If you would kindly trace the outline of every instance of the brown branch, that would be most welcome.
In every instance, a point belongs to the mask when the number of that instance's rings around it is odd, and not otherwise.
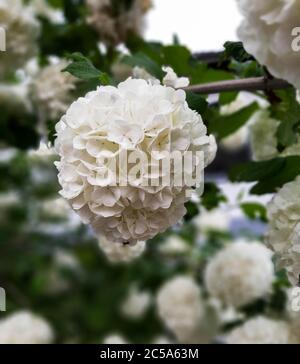
[[[283,89],[287,88],[292,87],[289,83],[283,80],[274,78],[260,77],[252,78],[230,80],[222,81],[197,85],[193,85],[183,88],[186,91],[191,91],[198,94],[215,94],[223,92],[242,91],[263,91]]]

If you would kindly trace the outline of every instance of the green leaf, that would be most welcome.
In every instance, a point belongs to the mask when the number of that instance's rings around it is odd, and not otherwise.
[[[222,92],[219,97],[219,101],[220,105],[226,105],[236,100],[237,96],[238,96],[238,92]]]
[[[282,187],[284,184],[294,180],[300,173],[300,156],[290,156],[285,158],[276,158],[271,160],[260,162],[250,162],[240,165],[235,166],[229,173],[229,177],[232,182],[257,182],[251,190],[251,193],[259,195],[276,192],[277,189]]]
[[[254,220],[259,219],[265,222],[267,221],[267,219],[266,208],[262,205],[258,203],[244,203],[240,205],[240,206],[244,213],[249,219]]]
[[[250,118],[253,114],[255,112],[259,109],[259,105],[255,102],[230,115],[223,116],[218,114],[209,121],[209,131],[217,135],[221,139],[226,137],[233,133],[243,126]]]
[[[186,222],[191,220],[196,216],[199,214],[199,209],[197,205],[194,202],[190,201],[185,204],[185,209],[186,207],[187,212],[184,218],[184,219]]]
[[[217,187],[214,183],[205,183],[203,196],[202,194],[201,199],[201,203],[207,210],[211,210],[217,207],[218,207],[221,202],[225,202],[228,200],[227,199],[220,189],[221,188]]]
[[[277,136],[279,149],[283,150],[287,147],[297,142],[299,135],[297,135],[299,131],[300,117],[300,105],[297,100],[296,91],[293,89],[286,90],[276,91],[276,95],[281,101],[276,103],[271,106],[271,117],[280,121],[280,124],[277,131]]]
[[[106,85],[110,83],[110,79],[108,75],[104,73],[97,69],[89,59],[85,57],[80,53],[74,53],[68,57],[73,61],[73,62],[68,65],[62,72],[68,72],[79,79],[86,80],[98,79],[102,84]]]
[[[135,55],[123,57],[122,62],[127,64],[133,67],[138,66],[145,69],[148,72],[155,77],[159,79],[162,79],[164,73],[163,72],[160,65],[145,54],[141,52],[139,52],[135,54]]]
[[[191,58],[191,54],[190,52],[186,47],[178,45],[173,45],[171,46],[167,46],[163,47],[162,52],[162,62],[164,65],[171,66],[178,75],[189,75],[189,71],[190,67],[189,62]]]
[[[225,50],[224,53],[224,58],[232,58],[237,61],[240,62],[245,62],[253,59],[253,57],[249,54],[245,50],[242,42],[226,42],[224,45]]]
[[[206,100],[203,96],[196,94],[190,91],[187,91],[186,94],[186,100],[188,104],[191,109],[196,111],[200,114],[204,113],[206,110],[208,106],[208,104]]]

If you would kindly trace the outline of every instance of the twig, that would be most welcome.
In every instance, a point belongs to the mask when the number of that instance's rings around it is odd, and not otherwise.
[[[219,51],[217,52],[207,52],[195,53],[193,54],[193,58],[205,63],[209,64],[218,63],[220,60],[221,55],[222,57],[223,51]]]
[[[292,87],[289,83],[283,80],[274,78],[275,79],[271,79],[266,77],[258,77],[254,78],[250,78],[231,80],[202,84],[197,85],[193,85],[183,88],[186,91],[191,91],[198,94],[215,94],[223,92],[242,91],[262,91],[273,90],[284,89]]]

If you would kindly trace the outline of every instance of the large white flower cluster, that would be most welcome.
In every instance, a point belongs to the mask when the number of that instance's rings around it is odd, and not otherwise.
[[[0,75],[2,76],[7,73],[15,70],[25,65],[28,60],[36,54],[37,50],[37,45],[36,41],[39,33],[39,24],[35,16],[34,11],[30,6],[25,6],[21,0],[0,0],[0,27],[6,31],[6,52],[0,52]]]
[[[287,322],[282,321],[278,321],[261,316],[260,316],[245,322],[242,326],[238,327],[230,332],[225,338],[226,344],[287,344],[291,343],[291,339],[289,326]]]
[[[140,257],[144,252],[146,247],[146,243],[144,241],[140,241],[133,245],[131,244],[124,244],[110,241],[103,237],[98,240],[100,249],[101,249],[111,263],[129,263],[134,260]]]
[[[62,159],[57,164],[59,172],[58,178],[62,188],[61,195],[68,200],[84,221],[91,224],[97,234],[104,234],[109,241],[124,243],[133,243],[149,239],[178,222],[185,214],[185,203],[189,197],[190,186],[186,186],[186,178],[181,178],[184,171],[177,170],[176,166],[170,165],[170,154],[176,151],[183,158],[189,151],[193,155],[189,168],[184,169],[185,175],[194,176],[197,167],[208,165],[214,158],[216,150],[215,138],[208,135],[200,115],[189,108],[184,91],[141,80],[129,79],[116,87],[102,86],[72,104],[57,126],[56,150]],[[200,161],[195,152],[199,152],[204,160]],[[160,182],[168,173],[167,183]],[[178,186],[178,173],[182,182],[182,186]],[[138,158],[130,161],[133,154]],[[171,168],[165,168],[166,163]]]
[[[255,242],[238,241],[227,246],[213,257],[207,265],[204,278],[206,286],[211,296],[216,297],[229,306],[240,307],[249,303],[270,293],[272,287],[272,283],[274,279],[274,269],[272,261],[272,252],[260,243]]]
[[[77,79],[67,72],[61,72],[68,64],[68,62],[64,60],[56,60],[38,71],[36,75],[32,78],[31,86],[30,86],[32,98],[38,110],[41,121],[45,121],[46,118],[57,121],[65,113],[70,105],[74,100],[72,93],[76,88]]]
[[[267,209],[269,222],[269,226],[266,238],[268,244],[276,254],[278,264],[279,268],[286,268],[290,280],[293,284],[298,285],[300,273],[300,179],[299,176],[296,180],[286,184],[281,188],[268,205]]]
[[[0,321],[0,344],[50,344],[53,340],[54,335],[52,330],[48,323],[43,319],[35,315],[30,312],[24,311],[20,311],[9,316],[5,318]]]
[[[152,6],[151,0],[133,0],[131,5],[129,6],[123,1],[114,2],[111,0],[86,0],[86,3],[89,10],[89,14],[87,21],[99,34],[103,42],[108,45],[116,45],[124,42],[131,33],[138,35],[142,35],[145,25],[145,21],[144,16]]]
[[[239,38],[243,41],[245,47],[248,52],[256,57],[259,62],[267,67],[273,75],[287,80],[300,90],[300,74],[299,70],[300,52],[296,51],[292,47],[296,34],[293,36],[292,32],[295,27],[299,27],[300,21],[300,4],[299,0],[238,0],[239,7],[245,18],[238,31]]]
[[[196,344],[209,342],[214,334],[215,323],[213,319],[209,323],[206,316],[207,312],[206,305],[202,298],[201,289],[191,277],[185,276],[176,276],[176,277],[165,283],[158,292],[157,299],[157,306],[159,315],[162,320],[170,331],[175,334],[178,342],[188,344]]]

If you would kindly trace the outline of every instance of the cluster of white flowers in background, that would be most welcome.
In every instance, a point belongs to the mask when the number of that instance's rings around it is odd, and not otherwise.
[[[12,84],[0,83],[0,103],[8,108],[11,108],[13,111],[17,111],[18,113],[22,113],[27,110],[31,110],[31,104],[28,97],[29,95],[29,91],[28,82],[21,82],[16,84]]]
[[[153,187],[167,172],[163,168],[163,161],[168,159],[174,150],[183,157],[187,152],[202,153],[205,167],[214,159],[216,151],[215,137],[207,136],[207,130],[200,115],[189,108],[184,91],[141,80],[129,79],[116,87],[102,86],[72,104],[57,126],[56,150],[62,159],[57,164],[59,172],[58,177],[62,188],[61,195],[70,201],[72,207],[80,215],[84,222],[91,224],[97,234],[104,234],[108,240],[123,243],[149,239],[178,222],[186,212],[184,205],[188,199],[187,192],[191,189],[184,181],[182,187],[176,186],[175,182],[177,170],[170,165],[170,184]],[[137,151],[151,157],[139,164],[141,175],[135,177],[135,180],[127,180],[124,187],[118,182],[124,171],[130,171],[135,164],[126,162],[117,169],[112,168],[112,162],[120,161],[123,153]],[[194,174],[199,161],[194,157],[191,164],[191,173]],[[151,165],[154,153],[159,166],[152,171]]]
[[[146,243],[144,241],[140,241],[134,244],[125,244],[114,242],[109,241],[104,236],[98,239],[100,249],[101,249],[111,263],[128,263],[140,257],[144,252],[146,247]]]
[[[269,224],[266,240],[268,244],[276,254],[278,264],[279,268],[286,268],[290,281],[297,286],[299,284],[300,268],[300,180],[299,176],[296,180],[284,185],[273,198],[271,202],[268,204],[267,209]]]
[[[200,235],[206,234],[210,232],[219,232],[228,231],[230,226],[230,217],[228,213],[228,210],[224,210],[220,208],[209,211],[204,209],[203,208],[200,212],[193,220],[194,223]]]
[[[272,288],[272,284],[274,280],[274,268],[272,260],[272,252],[260,243],[256,242],[238,241],[227,246],[213,257],[207,265],[204,278],[206,286],[211,296],[220,299],[223,303],[236,307],[240,307],[249,303],[270,293]]]
[[[152,6],[151,0],[133,0],[131,6],[127,9],[124,1],[114,2],[110,0],[85,0],[89,10],[89,16],[87,17],[87,21],[99,34],[103,42],[108,45],[116,45],[125,41],[130,33],[133,33],[137,35],[142,35],[145,25],[145,20],[144,16]]]
[[[121,305],[121,311],[123,315],[131,319],[138,319],[142,318],[148,309],[151,303],[151,294],[147,291],[138,290],[137,287],[133,286],[134,287],[130,287],[128,295],[124,301]]]
[[[24,311],[20,311],[9,316],[5,318],[0,321],[0,344],[50,344],[53,340],[54,335],[52,330],[48,323],[43,319],[35,315],[30,312]]]
[[[25,6],[21,0],[0,0],[0,27],[4,29],[7,35],[6,40],[6,52],[0,52],[0,75],[2,76],[10,71],[14,71],[20,67],[24,66],[27,61],[37,53],[37,39],[39,32],[39,24],[35,16],[34,9],[29,6]]]
[[[50,64],[39,70],[33,75],[30,86],[30,91],[33,102],[38,111],[39,117],[41,122],[45,122],[47,118],[56,121],[65,113],[74,99],[74,95],[71,94],[76,88],[77,79],[67,72],[62,72],[68,64],[67,60],[59,59],[51,59]]]
[[[216,319],[213,314],[209,312],[203,299],[201,290],[197,283],[190,276],[177,276],[164,284],[160,289],[157,296],[157,306],[159,315],[166,326],[176,337],[179,343],[192,344],[206,343],[210,342],[215,335],[217,330],[217,324]]]
[[[272,0],[237,0],[242,13],[245,18],[238,31],[239,38],[243,41],[246,50],[251,54],[263,65],[267,66],[270,71],[274,76],[282,78],[293,84],[296,88],[300,89],[300,75],[299,71],[300,53],[295,51],[292,46],[294,38],[292,32],[295,27],[299,27],[300,21],[300,4],[299,0],[290,0],[286,1]]]
[[[284,321],[278,321],[261,316],[260,316],[245,322],[242,326],[238,327],[229,333],[225,338],[225,342],[228,344],[290,344],[292,340],[288,323]]]
[[[277,133],[280,122],[270,116],[270,112],[267,110],[260,110],[254,114],[249,123],[250,143],[252,154],[254,160],[259,161],[271,159],[279,156],[283,156],[300,155],[300,141],[298,137],[297,142],[291,145],[286,148],[280,153],[277,148],[278,141],[277,137]]]
[[[159,248],[159,250],[162,254],[167,255],[180,255],[185,254],[189,251],[189,247],[187,242],[177,235],[170,235],[163,243]]]

